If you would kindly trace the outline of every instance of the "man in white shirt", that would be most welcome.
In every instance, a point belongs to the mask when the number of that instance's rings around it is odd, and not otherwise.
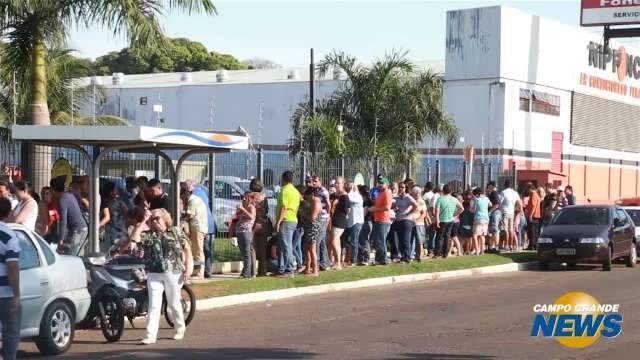
[[[208,232],[208,216],[206,204],[197,196],[193,194],[193,190],[195,181],[189,181],[182,184],[181,193],[182,200],[187,203],[187,210],[184,216],[189,225],[189,236],[193,257],[194,268],[192,278],[199,280],[204,279],[204,240]]]
[[[502,214],[501,230],[505,232],[505,247],[507,251],[516,248],[516,234],[514,224],[514,216],[516,204],[521,203],[520,195],[512,188],[512,180],[506,179],[504,185],[504,190],[500,193],[501,203],[500,207]]]
[[[347,219],[347,233],[348,239],[351,245],[351,266],[358,264],[359,242],[360,232],[364,223],[364,217],[363,198],[361,194],[359,193],[357,185],[351,181],[348,181],[345,186],[345,190],[347,191],[351,209]]]

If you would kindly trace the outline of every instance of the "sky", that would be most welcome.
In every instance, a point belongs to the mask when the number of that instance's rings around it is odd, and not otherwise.
[[[165,32],[172,37],[185,37],[201,42],[210,50],[230,54],[241,60],[256,57],[265,58],[285,66],[301,66],[309,63],[309,49],[313,47],[317,58],[335,49],[345,51],[366,63],[394,49],[406,50],[410,59],[416,61],[443,60],[445,55],[446,10],[498,5],[511,6],[533,14],[553,19],[562,23],[579,26],[580,10],[580,0],[499,1],[367,0],[213,0],[219,12],[217,16],[188,15],[177,12],[165,14],[161,20]],[[98,27],[76,29],[72,32],[69,46],[78,51],[80,56],[93,58],[127,46],[126,39]]]

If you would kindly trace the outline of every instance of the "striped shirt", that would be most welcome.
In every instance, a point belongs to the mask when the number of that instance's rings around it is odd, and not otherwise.
[[[13,290],[9,285],[8,272],[6,264],[8,262],[18,262],[20,250],[18,238],[14,232],[3,223],[0,222],[0,298],[10,298],[14,297]]]

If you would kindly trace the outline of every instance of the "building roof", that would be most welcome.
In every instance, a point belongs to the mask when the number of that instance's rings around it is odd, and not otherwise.
[[[184,73],[119,74],[95,77],[100,85],[107,88],[129,88],[152,87],[167,87],[197,85],[273,83],[284,82],[308,82],[310,78],[310,73],[308,67],[294,67],[274,69],[244,70],[203,71]],[[445,60],[423,61],[415,63],[417,71],[425,71],[429,69],[440,76],[444,76]],[[91,76],[78,79],[78,86],[90,85],[92,81]],[[330,80],[335,80],[332,71],[323,78],[315,77],[317,81]],[[220,76],[224,77],[223,81],[218,81]]]
[[[234,132],[201,132],[141,126],[51,126],[17,125],[12,128],[12,138],[19,140],[30,140],[43,143],[71,143],[79,145],[128,146],[135,148],[143,147],[169,149],[179,149],[186,150],[207,148],[213,150],[229,151],[234,150],[247,150],[249,145],[249,137],[240,131]]]

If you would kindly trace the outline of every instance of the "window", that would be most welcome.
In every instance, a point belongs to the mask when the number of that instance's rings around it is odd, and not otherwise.
[[[20,270],[26,270],[38,267],[40,266],[39,256],[36,248],[29,237],[22,231],[14,231],[17,235],[19,241],[20,247],[20,258],[19,260]]]
[[[626,215],[624,210],[620,209],[616,209],[617,214],[617,218],[619,218],[620,224],[621,225],[625,225],[628,223],[628,219]]]
[[[640,226],[640,210],[638,210],[626,209],[627,212],[633,221],[636,226]]]
[[[531,110],[531,90],[525,89],[520,89],[519,108],[521,111],[530,112]]]
[[[556,95],[553,95],[535,90],[532,92],[533,96],[532,101],[533,99],[532,111],[549,115],[556,116],[560,116],[560,97]]]
[[[552,221],[552,225],[609,225],[609,208],[589,207],[579,207],[575,208],[566,208],[560,211]]]
[[[50,245],[36,233],[33,233],[33,236],[37,241],[45,256],[48,265],[50,265],[54,264],[56,259],[52,249],[49,247]]]
[[[215,190],[216,198],[225,199],[234,199],[238,200],[242,198],[242,194],[239,194],[238,191],[233,188],[229,183],[219,181],[215,181]]]
[[[148,100],[147,97],[140,97],[139,100],[139,104],[142,105],[147,105]]]

